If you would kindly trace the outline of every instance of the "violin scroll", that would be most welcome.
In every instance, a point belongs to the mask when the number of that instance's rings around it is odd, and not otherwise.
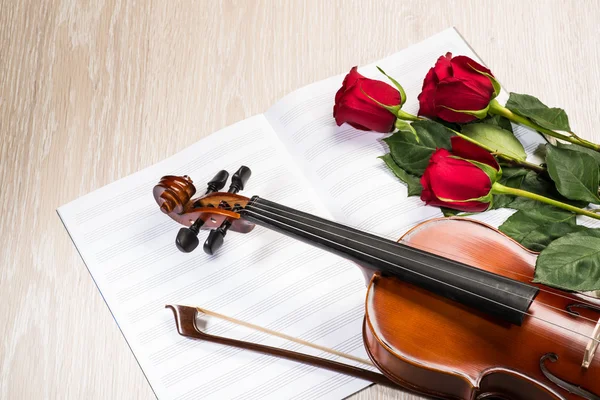
[[[226,170],[219,171],[207,185],[207,189],[204,195],[194,198],[196,190],[192,180],[187,176],[163,176],[153,190],[154,197],[162,212],[186,227],[180,229],[175,241],[178,249],[183,252],[190,252],[197,248],[199,243],[198,236],[200,230],[211,230],[210,234],[203,247],[206,253],[212,255],[224,244],[224,237],[229,230],[242,233],[250,232],[254,228],[254,224],[240,218],[238,211],[246,206],[249,199],[236,193],[243,189],[252,173],[248,167],[242,166],[232,177],[231,184],[227,192],[219,192],[226,184],[230,174]]]
[[[196,193],[196,189],[191,179],[186,175],[182,176],[163,176],[157,185],[155,186],[153,191],[155,199],[159,205],[162,212],[168,214],[172,212],[179,213],[183,212],[183,207],[188,203],[192,196]]]

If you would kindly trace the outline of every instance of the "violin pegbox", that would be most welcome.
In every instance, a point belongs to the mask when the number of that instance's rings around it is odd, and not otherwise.
[[[205,252],[210,255],[214,254],[224,243],[224,238],[229,230],[242,233],[248,233],[254,228],[253,224],[241,218],[237,211],[245,207],[249,199],[236,193],[244,188],[251,174],[250,168],[243,166],[236,171],[232,177],[230,186],[227,192],[219,192],[226,185],[229,175],[226,170],[219,171],[207,185],[207,189],[204,195],[196,198],[191,198],[197,192],[193,182],[188,176],[163,176],[153,190],[154,197],[162,212],[186,227],[180,229],[176,239],[176,245],[179,250],[187,253],[192,251],[199,245],[198,234],[200,230],[210,230],[209,235],[203,246]]]

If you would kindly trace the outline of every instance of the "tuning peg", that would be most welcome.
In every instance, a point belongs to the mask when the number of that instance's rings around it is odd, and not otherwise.
[[[212,180],[208,182],[208,184],[206,194],[216,192],[222,189],[226,184],[229,177],[229,173],[225,170],[221,170],[214,176]]]
[[[214,230],[210,231],[208,237],[203,246],[204,252],[209,255],[213,255],[224,243],[224,238],[231,224],[229,221],[224,221],[220,227]]]
[[[234,174],[232,177],[231,184],[228,190],[229,193],[237,193],[238,191],[243,190],[247,182],[251,175],[251,170],[245,166],[241,166]]]
[[[210,231],[208,237],[203,246],[204,252],[209,255],[213,255],[224,243],[224,238],[232,223],[228,221],[224,221],[219,228]],[[231,180],[231,184],[228,190],[229,193],[236,193],[244,189],[244,187],[251,175],[251,170],[245,166],[241,166],[234,174]],[[209,190],[215,191],[211,185],[214,181],[218,181],[219,186],[217,190],[220,190],[224,185],[228,177],[228,172],[223,170],[218,173],[209,184]],[[198,245],[195,242],[194,248]],[[225,206],[229,206],[225,202]],[[182,239],[184,239],[183,234],[182,235]],[[188,239],[186,235],[185,239]]]
[[[200,229],[204,223],[203,219],[198,218],[189,228],[181,228],[178,233],[176,239],[175,243],[177,248],[182,252],[189,253],[196,249],[199,243],[198,234]]]

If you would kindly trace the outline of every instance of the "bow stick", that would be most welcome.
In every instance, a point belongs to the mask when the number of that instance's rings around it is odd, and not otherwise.
[[[329,353],[344,358],[367,365],[373,366],[372,361],[358,357],[345,353],[298,338],[266,328],[244,321],[229,317],[219,313],[198,307],[196,307],[196,310],[206,315],[211,316],[242,326],[271,335],[296,343]]]
[[[208,334],[197,327],[196,318],[198,312],[270,334],[301,344],[362,363],[373,365],[370,361],[334,350],[265,328],[243,321],[238,320],[201,308],[179,305],[165,305],[173,311],[178,332],[182,336],[259,352],[270,355],[276,356],[341,373],[383,385],[397,388],[398,385],[382,374],[365,369],[318,357],[275,347]]]

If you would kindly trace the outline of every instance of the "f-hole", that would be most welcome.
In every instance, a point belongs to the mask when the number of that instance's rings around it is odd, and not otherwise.
[[[546,353],[541,357],[539,362],[540,368],[545,377],[551,381],[555,384],[568,392],[576,395],[588,400],[600,400],[600,396],[594,394],[581,387],[564,380],[556,376],[549,371],[546,366],[546,360],[548,360],[552,363],[558,362],[558,356],[554,353]]]
[[[571,315],[575,316],[579,316],[580,314],[579,312],[574,309],[576,308],[587,309],[600,313],[600,307],[594,305],[582,303],[572,303],[568,305],[567,304],[566,309]]]

